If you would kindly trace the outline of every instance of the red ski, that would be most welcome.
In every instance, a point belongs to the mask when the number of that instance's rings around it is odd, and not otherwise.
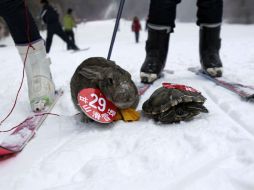
[[[195,67],[190,67],[192,68],[188,68],[188,70],[211,81],[220,86],[230,91],[235,93],[241,97],[244,100],[253,102],[254,100],[254,86],[246,85],[235,82],[230,81],[224,77],[216,78],[214,78],[205,73],[204,71],[199,68]]]
[[[138,91],[139,96],[141,96],[148,90],[151,85],[152,84],[147,84],[141,83],[137,85]]]
[[[9,135],[0,143],[0,157],[11,155],[15,154],[21,151],[32,138],[36,133],[36,132],[42,124],[49,114],[49,113],[53,108],[60,97],[62,96],[63,92],[62,90],[58,90],[55,95],[55,99],[52,105],[45,110],[41,112],[34,113],[30,116],[25,119],[22,123],[18,125],[16,129]]]

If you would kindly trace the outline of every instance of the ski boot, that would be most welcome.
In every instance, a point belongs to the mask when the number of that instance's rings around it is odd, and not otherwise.
[[[148,28],[148,38],[146,44],[146,57],[140,71],[141,82],[144,83],[153,83],[156,79],[160,78],[162,70],[164,69],[166,61],[168,51],[169,37],[169,31],[167,30],[158,30],[150,28]]]
[[[201,25],[200,28],[199,38],[200,37],[199,45],[200,59],[201,65],[204,71],[212,77],[221,77],[222,75],[222,63],[219,55],[219,51],[221,46],[220,31],[221,28],[220,25],[213,27],[208,25],[204,26]]]
[[[67,43],[67,50],[72,50],[77,51],[81,49],[79,48],[78,48],[76,44],[68,38]]]
[[[69,48],[70,50],[79,51],[81,49],[79,48],[74,44],[75,45],[73,45]]]
[[[44,43],[43,39],[32,44],[33,47],[30,47],[29,50],[26,61],[25,66],[25,70],[27,78],[28,88],[30,103],[31,107],[33,111],[41,111],[45,109],[45,108],[53,103],[55,95],[55,86],[53,82],[51,74],[49,65],[51,64],[50,58],[46,58],[46,52]],[[28,46],[26,45],[24,46],[16,46],[23,61],[23,64],[25,59]]]

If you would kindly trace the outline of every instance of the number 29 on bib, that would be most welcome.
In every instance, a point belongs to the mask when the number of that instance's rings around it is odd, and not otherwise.
[[[82,110],[87,116],[95,121],[102,123],[111,123],[114,119],[116,115],[117,109],[117,108],[111,101],[107,100],[105,96],[103,95],[99,89],[87,88],[82,90],[81,90],[78,95],[78,101],[79,105]]]

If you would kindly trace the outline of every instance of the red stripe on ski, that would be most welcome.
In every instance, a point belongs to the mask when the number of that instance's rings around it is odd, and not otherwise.
[[[222,77],[220,78],[214,78],[205,73],[204,71],[199,68],[193,67],[189,68],[188,69],[188,70],[209,80],[220,86],[233,92],[237,94],[242,98],[247,101],[254,101],[254,90],[253,86],[244,85],[242,84],[233,82],[226,79]]]
[[[14,152],[10,150],[0,146],[0,157],[6,155],[13,154]]]

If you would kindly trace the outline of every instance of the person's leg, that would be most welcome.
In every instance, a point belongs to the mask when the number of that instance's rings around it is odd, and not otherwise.
[[[199,33],[200,39],[199,43],[200,61],[203,69],[210,75],[214,77],[218,77],[222,76],[222,63],[219,55],[219,51],[221,46],[220,32],[223,12],[223,0],[198,0],[197,3],[198,8],[197,17],[197,23],[200,27],[200,31]]]
[[[204,24],[209,25],[219,24],[222,22],[223,10],[223,0],[197,0],[197,5],[198,9],[197,14],[197,24],[200,25]]]
[[[50,51],[53,39],[54,32],[53,29],[48,26],[47,30],[46,45],[46,53],[49,53]]]
[[[44,108],[52,102],[54,98],[54,90],[55,92],[54,84],[52,80],[49,66],[50,62],[50,59],[46,57],[45,47],[44,42],[41,37],[32,17],[28,11],[28,18],[25,17],[25,8],[22,0],[6,0],[5,3],[0,2],[0,14],[4,19],[9,27],[12,36],[21,57],[23,62],[24,62],[26,55],[28,47],[29,48],[27,56],[25,68],[27,79],[29,95],[30,103],[33,110],[40,110]],[[30,28],[29,32],[26,28]],[[32,45],[30,49],[28,45]]]
[[[147,23],[148,27],[159,30],[167,30],[170,32],[172,32],[175,26],[176,10],[176,8],[177,4],[181,2],[181,0],[151,0],[150,3],[150,7],[149,11],[148,22]]]
[[[75,36],[73,30],[71,30],[70,33],[70,37],[73,44],[75,44]]]
[[[70,49],[77,50],[79,49],[67,36],[65,32],[63,30],[60,24],[56,24],[58,25],[55,25],[55,31],[58,36],[64,41],[65,41],[70,48]]]
[[[41,37],[38,30],[36,25],[29,11],[28,12],[28,16],[26,19],[25,14],[25,10],[24,1],[22,0],[7,0],[3,2],[0,2],[0,16],[2,16],[6,22],[9,28],[12,37],[16,45],[23,44],[28,44],[30,40],[32,42],[37,41],[41,39]],[[29,23],[29,31],[27,31],[27,27]]]
[[[169,35],[173,30],[175,26],[176,8],[177,4],[180,3],[180,0],[151,0],[147,25],[148,27],[148,38],[146,42],[146,57],[141,69],[140,73],[141,81],[145,83],[151,83],[158,78],[159,78],[162,71],[165,65],[168,49],[169,39]]]
[[[137,44],[139,41],[139,32],[135,32],[135,40]]]
[[[69,40],[74,44],[75,44],[74,33],[72,30],[66,30],[65,32]],[[67,43],[67,50],[71,49],[71,47],[69,43]]]
[[[69,30],[66,30],[65,32],[69,40],[70,39],[71,41],[71,35]],[[67,50],[71,49],[70,45],[67,43]]]
[[[52,79],[50,68],[51,60],[47,57],[44,43],[43,39],[39,41],[32,44],[33,48],[30,48],[28,53],[27,56],[25,69],[27,78],[29,94],[30,103],[33,111],[40,111],[44,109],[54,101],[55,87],[54,83]],[[16,46],[23,61],[24,61],[26,56],[27,50],[27,46],[25,45],[23,46],[19,45],[17,46]]]

